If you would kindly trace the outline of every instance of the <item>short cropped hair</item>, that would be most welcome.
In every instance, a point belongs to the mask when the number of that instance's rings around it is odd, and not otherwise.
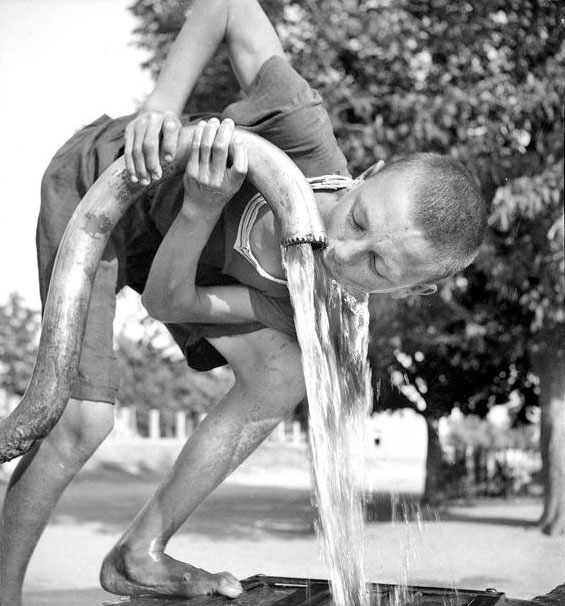
[[[404,176],[413,201],[412,207],[414,223],[423,231],[438,253],[437,275],[432,279],[438,280],[458,272],[470,265],[478,253],[486,232],[487,219],[486,206],[475,178],[460,162],[448,156],[432,153],[414,153],[393,158],[374,176],[377,178],[396,173]]]

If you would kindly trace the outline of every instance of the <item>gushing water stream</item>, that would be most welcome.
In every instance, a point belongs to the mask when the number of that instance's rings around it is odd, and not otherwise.
[[[371,600],[364,574],[364,505],[366,421],[372,407],[372,391],[367,356],[369,315],[368,310],[368,297],[356,298],[329,277],[321,260],[308,244],[286,247],[284,254],[289,290],[294,307],[296,328],[301,349],[309,406],[310,451],[318,518],[318,531],[321,538],[324,556],[329,568],[333,599],[336,606],[369,606]]]

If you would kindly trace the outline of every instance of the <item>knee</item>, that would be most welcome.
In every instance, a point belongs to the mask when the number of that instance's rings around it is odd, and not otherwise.
[[[229,362],[234,372],[236,380],[234,387],[238,397],[233,399],[234,402],[247,402],[243,412],[247,421],[263,420],[268,419],[275,421],[288,413],[300,403],[306,393],[301,360],[301,352],[295,339],[274,329],[264,329],[253,333],[213,339],[212,343]],[[240,405],[237,413],[243,413]]]
[[[67,451],[75,455],[90,456],[104,440],[113,429],[114,419],[113,405],[106,402],[96,402],[71,399],[59,421],[47,439],[56,444],[59,451]]]

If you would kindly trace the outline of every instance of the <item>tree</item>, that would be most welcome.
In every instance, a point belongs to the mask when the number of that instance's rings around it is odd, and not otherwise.
[[[475,267],[443,285],[437,301],[407,301],[387,311],[397,332],[393,336],[382,329],[384,323],[373,322],[374,364],[384,373],[404,372],[413,388],[425,384],[428,420],[448,412],[455,399],[470,410],[486,412],[490,402],[515,388],[532,391],[532,370],[537,371],[543,413],[542,444],[546,482],[546,504],[542,525],[545,532],[562,532],[565,527],[565,473],[563,469],[563,371],[563,247],[562,222],[563,120],[561,101],[565,93],[562,75],[564,58],[560,5],[552,0],[505,0],[453,2],[449,0],[313,0],[261,2],[276,26],[286,51],[299,72],[322,92],[340,144],[355,173],[377,160],[416,150],[444,152],[463,161],[480,181],[485,198],[492,203],[492,227],[486,248]],[[137,31],[139,43],[153,54],[148,66],[156,73],[183,20],[183,13],[188,4],[177,0],[138,0],[132,9],[142,22]],[[229,69],[221,57],[203,78],[192,107],[207,108],[213,98],[218,110],[234,98],[235,84],[223,77]],[[401,353],[411,359],[408,370],[398,360]],[[374,302],[375,317],[381,304]]]
[[[207,412],[223,397],[233,383],[233,375],[226,367],[207,372],[198,372],[189,368],[172,339],[161,325],[147,317],[143,322],[143,331],[140,337],[134,338],[123,332],[117,336],[117,354],[120,373],[120,384],[119,399],[121,406],[134,405],[146,410],[157,408],[166,413],[179,410],[191,412]]]
[[[484,417],[492,404],[506,401],[511,390],[527,389],[532,377],[519,371],[517,365],[524,360],[516,360],[509,365],[510,347],[505,353],[498,342],[499,335],[476,323],[471,312],[452,298],[449,281],[440,291],[438,296],[401,302],[375,296],[372,305],[370,358],[372,362],[376,409],[410,407],[423,416],[428,427],[428,449],[424,501],[436,504],[444,491],[443,458],[439,442],[438,427],[440,418],[448,415],[455,406],[465,414],[470,413]]]
[[[40,326],[40,317],[37,311],[29,309],[24,305],[22,297],[16,293],[12,293],[5,304],[0,305],[0,388],[9,394],[20,396],[24,394],[31,377],[36,357]]]
[[[494,200],[494,218],[501,242],[499,249],[506,249],[505,266],[513,271],[502,271],[500,255],[493,252],[490,267],[497,275],[498,288],[493,299],[501,306],[510,300],[519,304],[523,317],[520,337],[528,352],[533,370],[539,378],[540,398],[542,412],[540,441],[543,464],[545,495],[544,511],[539,523],[546,534],[565,534],[565,314],[563,303],[565,294],[564,281],[563,230],[563,158],[561,149],[561,159],[538,175],[522,177],[499,189]]]

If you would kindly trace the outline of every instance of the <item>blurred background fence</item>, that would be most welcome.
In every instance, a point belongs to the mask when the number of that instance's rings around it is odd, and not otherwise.
[[[522,495],[540,495],[540,474],[542,466],[540,449],[529,446],[487,446],[475,443],[453,443],[453,433],[445,426],[441,433],[442,465],[442,495],[443,499],[482,497],[506,497]],[[181,410],[172,411],[131,406],[116,406],[115,425],[105,449],[113,450],[117,459],[123,454],[122,463],[125,468],[136,468],[140,466],[136,460],[149,445],[153,449],[173,447],[180,449],[182,445],[205,417],[207,413]],[[393,464],[401,462],[413,465],[419,474],[424,474],[427,451],[427,436],[425,423],[408,411],[391,413],[379,413],[372,416],[367,432],[366,455],[368,459]],[[268,439],[269,444],[282,446],[284,452],[288,448],[296,447],[304,451],[308,441],[307,424],[290,416],[279,424]],[[17,405],[18,400],[12,397],[11,406]],[[14,464],[4,468],[5,475]]]

